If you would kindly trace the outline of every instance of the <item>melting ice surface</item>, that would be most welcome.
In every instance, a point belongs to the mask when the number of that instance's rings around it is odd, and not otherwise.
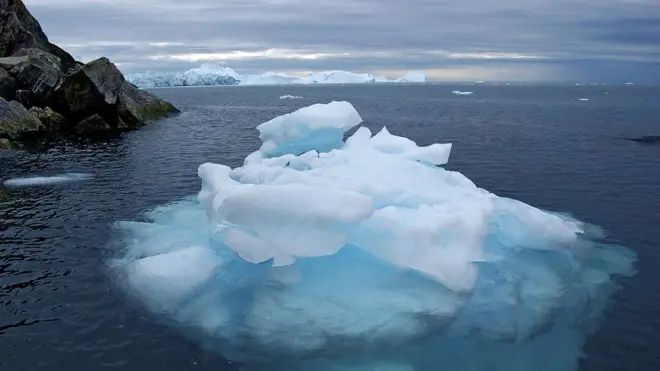
[[[626,248],[599,243],[599,229],[564,215],[547,212],[515,200],[498,196],[478,187],[462,174],[441,168],[449,159],[451,144],[434,144],[423,148],[405,137],[392,135],[384,128],[375,135],[362,126],[344,142],[344,134],[361,123],[361,117],[347,101],[311,105],[258,126],[262,147],[247,157],[242,167],[234,168],[207,162],[198,168],[202,188],[197,197],[174,202],[146,213],[147,222],[120,222],[122,256],[112,264],[125,286],[149,309],[186,335],[249,370],[394,371],[493,371],[575,371],[584,341],[595,328],[616,287],[613,277],[633,274],[634,253]]]
[[[48,176],[37,176],[9,179],[4,181],[3,184],[8,187],[23,187],[56,184],[72,182],[91,179],[93,177],[91,174],[79,173],[65,173],[60,175]]]

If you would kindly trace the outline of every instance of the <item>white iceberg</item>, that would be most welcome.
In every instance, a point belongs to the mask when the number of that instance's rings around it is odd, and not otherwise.
[[[258,126],[262,146],[236,168],[208,162],[197,170],[203,184],[197,197],[159,207],[145,215],[148,222],[118,222],[120,257],[112,262],[121,282],[147,307],[186,335],[242,365],[244,370],[349,371],[385,370],[492,371],[575,371],[587,336],[594,330],[615,288],[614,276],[634,274],[634,253],[626,248],[601,243],[599,229],[564,215],[547,212],[479,188],[463,174],[441,168],[449,159],[452,144],[435,144],[423,147],[384,128],[374,135],[365,127],[358,128],[345,142],[343,136],[363,121],[350,102],[311,105]]]
[[[143,88],[164,87],[187,86],[207,86],[230,85],[235,85],[240,82],[241,77],[231,68],[213,64],[202,64],[201,67],[191,69],[182,73],[160,72],[149,72],[126,75],[126,79],[137,86]]]
[[[285,74],[270,71],[260,75],[246,75],[240,76],[239,81],[239,85],[288,85],[297,84],[301,77]]]
[[[204,64],[200,67],[183,72],[152,72],[127,74],[126,79],[137,86],[142,88],[188,86],[250,85],[271,85],[324,84],[367,84],[379,82],[397,83],[402,82],[424,82],[428,79],[423,71],[412,71],[407,73],[401,78],[390,80],[384,77],[377,78],[373,75],[368,73],[356,73],[338,70],[319,72],[302,77],[271,71],[261,74],[251,74],[241,75],[231,68],[214,64]]]
[[[410,71],[407,73],[402,77],[396,80],[396,82],[403,83],[423,83],[427,82],[427,78],[426,74],[422,71]]]
[[[462,91],[456,90],[451,92],[453,93],[451,94],[458,95],[472,95],[475,93],[468,91]]]
[[[375,76],[367,73],[355,73],[337,70],[329,71],[314,73],[300,79],[300,83],[307,84],[345,84],[368,83],[375,83]]]
[[[279,97],[280,100],[289,99],[303,99],[303,97],[301,96],[290,95],[286,94],[288,95],[283,95]]]

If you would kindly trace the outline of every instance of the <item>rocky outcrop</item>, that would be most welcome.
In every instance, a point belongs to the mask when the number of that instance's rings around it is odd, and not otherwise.
[[[161,99],[138,88],[129,82],[125,81],[120,89],[118,99],[118,113],[121,120],[130,126],[138,127],[149,121],[161,117],[177,110],[172,104]]]
[[[133,129],[144,125],[150,121],[166,117],[171,113],[179,112],[173,105],[127,82],[122,74],[112,62],[104,57],[85,64],[76,61],[67,52],[50,42],[38,22],[29,12],[21,0],[0,0],[0,81],[0,96],[3,100],[0,112],[0,139],[4,148],[10,142],[19,140],[28,134],[62,132],[81,134],[106,132]]]

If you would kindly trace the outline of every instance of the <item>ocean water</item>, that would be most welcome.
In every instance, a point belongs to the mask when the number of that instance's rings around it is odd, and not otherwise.
[[[0,188],[0,370],[89,370],[106,369],[135,370],[236,370],[237,366],[183,338],[174,330],[160,324],[137,303],[131,302],[109,279],[104,263],[113,254],[111,222],[136,219],[144,210],[197,193],[200,183],[196,173],[199,164],[209,161],[238,166],[259,144],[255,126],[273,117],[313,103],[346,100],[353,104],[371,129],[378,130],[384,125],[394,134],[407,136],[422,145],[438,142],[454,142],[449,168],[462,172],[482,188],[550,210],[573,213],[577,218],[603,227],[611,241],[636,250],[638,275],[623,280],[604,322],[585,347],[581,370],[660,370],[657,348],[660,335],[660,147],[635,143],[621,138],[660,134],[660,88],[645,86],[440,85],[179,88],[153,90],[185,111],[181,115],[107,140],[47,142],[31,147],[31,152],[0,152],[0,180],[24,176],[72,173],[93,175],[91,179],[26,188]],[[452,95],[452,90],[473,91],[475,95]],[[303,99],[278,99],[284,95],[299,96]]]

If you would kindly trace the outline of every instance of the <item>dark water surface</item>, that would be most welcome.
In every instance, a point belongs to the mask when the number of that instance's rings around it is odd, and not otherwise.
[[[639,256],[637,276],[621,281],[622,287],[601,329],[587,343],[582,370],[660,370],[660,151],[660,146],[642,145],[619,138],[660,134],[660,88],[639,86],[467,86],[429,85],[421,86],[339,86],[187,88],[155,90],[186,112],[179,116],[109,140],[90,143],[59,142],[40,152],[0,152],[0,179],[30,175],[72,172],[93,173],[93,181],[17,189],[0,188],[0,370],[51,370],[84,371],[111,368],[123,370],[235,370],[236,366],[182,338],[173,330],[158,324],[138,305],[127,300],[106,275],[103,261],[114,253],[107,247],[113,235],[111,223],[118,220],[135,220],[146,209],[196,193],[201,185],[196,175],[198,165],[208,161],[237,166],[259,143],[255,127],[263,121],[312,103],[346,99],[354,105],[370,128],[378,130],[385,124],[393,134],[404,135],[424,145],[434,142],[454,142],[449,168],[461,171],[483,188],[545,209],[570,212],[580,219],[602,226],[612,241],[634,249]],[[475,96],[453,96],[451,90],[473,90]],[[279,100],[285,94],[304,96],[298,100]]]

